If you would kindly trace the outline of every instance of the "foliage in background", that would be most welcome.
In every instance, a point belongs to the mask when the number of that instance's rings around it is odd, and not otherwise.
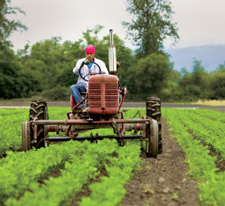
[[[193,71],[191,74],[187,72],[186,71],[182,79],[178,82],[180,93],[180,98],[191,101],[190,100],[194,101],[200,98],[201,99],[206,99],[210,97],[209,91],[209,75],[201,65],[201,62],[196,60],[195,59],[193,67]]]
[[[19,8],[17,7],[12,7],[10,6],[11,0],[1,0],[0,3],[0,42],[1,44],[6,42],[9,36],[15,31],[21,30],[22,31],[27,29],[27,27],[17,20],[12,20],[7,17],[10,15],[15,15],[18,13],[26,14]]]
[[[25,26],[19,21],[10,19],[7,17],[17,15],[15,14],[20,13],[25,14],[22,10],[16,7],[10,7],[11,0],[1,0],[0,3],[0,98],[10,98],[21,97],[20,95],[23,90],[22,85],[24,84],[28,86],[26,80],[26,74],[23,74],[21,68],[18,64],[17,57],[14,53],[11,42],[7,40],[12,33],[19,30],[26,30],[26,26]]]
[[[212,95],[211,98],[214,99],[225,99],[225,66],[223,67],[222,67],[218,70],[213,71],[211,75],[210,76],[210,87],[212,91]]]
[[[193,64],[193,72],[187,72],[184,67],[181,73],[175,71],[168,55],[162,51],[163,45],[163,40],[167,37],[178,38],[176,24],[171,23],[171,18],[172,12],[169,1],[143,0],[139,1],[140,2],[128,0],[128,11],[136,17],[140,25],[132,25],[132,23],[126,23],[128,28],[132,26],[129,31],[133,32],[134,43],[137,43],[140,47],[136,56],[131,49],[126,47],[124,41],[114,34],[114,42],[117,50],[117,59],[121,65],[118,70],[118,74],[121,87],[127,86],[128,90],[127,100],[143,101],[146,97],[154,95],[159,97],[164,101],[194,101],[198,99],[225,99],[225,65],[219,65],[218,69],[211,73],[207,73],[201,65],[200,61],[195,60]],[[10,0],[3,0],[0,4],[0,78],[0,99],[5,99],[35,97],[43,97],[50,100],[64,100],[69,101],[69,87],[77,82],[77,77],[72,71],[78,59],[84,57],[84,48],[88,45],[93,44],[96,48],[96,58],[102,59],[108,68],[108,57],[109,35],[98,38],[103,26],[97,25],[92,29],[88,29],[83,33],[83,37],[73,42],[69,41],[62,42],[60,37],[55,37],[37,42],[33,45],[26,44],[23,50],[18,50],[16,54],[12,49],[12,44],[7,39],[12,32],[27,29],[21,22],[14,20],[8,20],[8,14],[24,13],[18,8],[10,7]],[[136,33],[134,29],[141,29],[140,33]],[[139,19],[142,14],[144,19]],[[137,12],[134,8],[138,7]]]
[[[141,100],[145,99],[150,96],[161,96],[161,95],[163,88],[167,87],[168,86],[168,82],[171,81],[171,77],[172,65],[169,61],[169,60],[168,56],[164,54],[159,54],[153,53],[148,56],[143,58],[138,59],[137,63],[131,66],[127,71],[126,84],[128,88],[132,88],[132,90],[128,91],[128,98],[136,100],[140,99]]]
[[[123,24],[127,29],[127,33],[129,37],[134,41],[134,45],[138,46],[137,53],[138,57],[144,57],[154,53],[157,53],[162,50],[163,46],[163,42],[167,37],[172,38],[176,41],[179,37],[177,31],[178,29],[175,23],[172,22],[172,15],[173,13],[170,0],[160,0],[162,1],[154,0],[138,0],[140,1],[132,0],[127,0],[127,10],[133,17],[130,23],[128,22],[123,22]]]

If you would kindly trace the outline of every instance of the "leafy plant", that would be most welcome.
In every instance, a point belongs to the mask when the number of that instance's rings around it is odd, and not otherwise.
[[[222,148],[224,144],[224,140],[220,137],[214,138],[214,135],[208,136],[208,131],[212,130],[217,133],[218,132],[218,126],[216,130],[211,127],[207,123],[210,119],[200,117],[202,116],[196,115],[202,113],[204,116],[206,111],[202,110],[181,110],[164,108],[162,111],[163,116],[167,119],[167,122],[174,133],[173,137],[174,136],[186,154],[186,161],[189,165],[190,170],[189,173],[198,181],[198,185],[200,190],[200,194],[199,198],[203,205],[223,205],[225,200],[224,192],[222,188],[225,188],[225,172],[218,172],[215,163],[216,157],[210,156],[209,153],[208,147],[203,145],[199,138],[203,141],[207,139],[206,144],[207,142],[213,145],[217,145],[218,148],[220,143]],[[215,122],[220,126],[220,120]],[[195,137],[191,134],[190,129],[194,133]],[[212,118],[213,118],[213,112],[211,112]],[[217,141],[217,144],[214,144],[214,141]],[[209,112],[206,116],[210,116]],[[221,117],[225,115],[221,113]],[[206,126],[202,126],[203,123]]]

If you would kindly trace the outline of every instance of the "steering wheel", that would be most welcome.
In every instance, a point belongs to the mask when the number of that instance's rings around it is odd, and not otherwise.
[[[88,76],[91,74],[93,75],[97,74],[101,74],[101,69],[99,65],[97,63],[93,62],[96,66],[97,64],[97,66],[99,70],[99,72],[98,73],[90,73],[90,71],[87,75],[83,76],[82,77],[81,71],[84,65],[87,65],[91,62],[88,60],[84,60],[86,61],[83,61],[79,69],[79,74],[81,78],[85,81],[88,81],[89,80]]]

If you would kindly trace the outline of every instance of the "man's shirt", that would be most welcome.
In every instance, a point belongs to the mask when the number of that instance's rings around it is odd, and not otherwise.
[[[105,74],[109,74],[105,64],[103,61],[96,58],[94,58],[94,64],[93,61],[91,66],[90,64],[90,70],[87,64],[86,66],[85,63],[81,69],[81,75],[86,78],[84,79],[89,79],[90,75],[87,75],[91,72],[92,73],[98,73],[100,72],[98,66],[95,64],[98,64],[101,69],[101,72],[104,72]],[[86,58],[81,58],[83,59],[78,60],[75,67],[73,68],[73,72],[78,75],[79,75],[79,69],[81,65]],[[79,76],[78,79],[77,84],[79,84],[84,85],[87,90],[88,86],[88,82],[84,80]]]

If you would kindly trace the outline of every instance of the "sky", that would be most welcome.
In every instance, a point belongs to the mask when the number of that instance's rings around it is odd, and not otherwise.
[[[11,0],[11,5],[20,7],[27,15],[18,14],[14,18],[19,19],[22,23],[28,27],[28,30],[23,32],[16,32],[11,35],[10,40],[12,41],[15,50],[24,48],[24,45],[28,43],[32,45],[37,42],[57,36],[62,37],[62,42],[67,40],[76,41],[82,37],[82,32],[84,32],[88,29],[93,29],[96,25],[100,25],[104,26],[100,34],[100,38],[108,34],[111,28],[119,37],[125,41],[125,45],[130,48],[134,48],[132,41],[126,39],[126,29],[122,25],[121,21],[130,21],[132,17],[126,10],[126,0],[38,0]],[[225,29],[224,25],[225,15],[225,0],[171,0],[173,12],[173,22],[177,23],[180,39],[174,46],[169,38],[164,43],[165,49],[175,48],[179,48],[195,46],[217,44],[225,44]]]

